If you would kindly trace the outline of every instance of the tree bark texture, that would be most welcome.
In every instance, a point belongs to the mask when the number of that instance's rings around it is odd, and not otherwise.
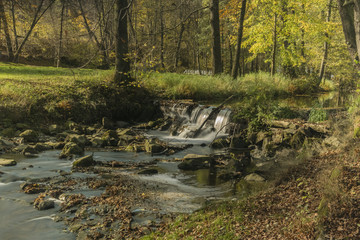
[[[359,71],[360,69],[359,59],[360,45],[357,44],[359,37],[359,24],[356,24],[356,21],[359,17],[359,12],[360,0],[354,0],[352,3],[344,5],[345,0],[338,0],[339,10],[346,42],[351,56],[355,66]]]
[[[129,70],[130,72],[130,64],[128,56],[128,33],[127,18],[128,0],[116,0],[116,46],[115,53],[116,51],[115,69],[115,73],[114,80],[117,84],[121,85],[129,83],[130,79]]]
[[[241,47],[243,32],[243,26],[245,17],[246,9],[246,0],[242,0],[241,13],[240,11],[239,26],[237,39],[237,43],[235,57],[234,65],[232,71],[232,78],[235,79],[237,78],[238,73],[240,66],[240,59]]]
[[[212,39],[212,67],[213,75],[220,74],[222,71],[221,49],[220,30],[219,9],[219,0],[211,0],[211,5],[210,9],[211,13],[211,19]]]
[[[327,40],[324,43],[324,53],[320,68],[319,74],[319,78],[317,86],[318,84],[319,86],[324,76],[325,72],[326,65],[328,57],[328,53],[329,45],[328,41],[329,35],[326,31],[325,36]],[[328,12],[326,22],[330,22],[331,18],[332,2],[332,0],[329,0]]]
[[[56,65],[58,67],[60,67],[61,61],[62,48],[63,36],[63,27],[64,17],[65,5],[65,1],[63,1],[62,4],[61,14],[60,21],[60,28],[58,48],[57,54]]]
[[[8,55],[9,60],[11,61],[14,57],[13,49],[9,31],[7,17],[6,18],[4,7],[3,0],[0,0],[0,20],[2,23],[3,29],[5,36],[7,49]]]
[[[274,17],[274,23],[273,40],[273,45],[272,54],[271,71],[271,76],[275,76],[274,75],[276,72],[276,60],[277,42],[277,15],[275,12]]]

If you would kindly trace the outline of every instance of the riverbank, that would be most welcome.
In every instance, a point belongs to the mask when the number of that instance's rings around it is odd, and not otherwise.
[[[176,218],[173,222],[163,225],[162,229],[142,239],[185,239],[189,238],[214,239],[356,239],[360,238],[359,213],[360,189],[359,160],[360,146],[359,141],[353,138],[353,134],[348,125],[345,117],[333,122],[332,132],[339,141],[336,146],[327,145],[322,151],[311,155],[312,148],[306,149],[301,163],[290,168],[275,181],[273,186],[254,194],[247,198],[209,204],[206,208],[191,215],[182,215]]]

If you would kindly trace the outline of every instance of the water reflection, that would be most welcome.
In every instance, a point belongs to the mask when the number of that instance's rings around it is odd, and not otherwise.
[[[306,95],[294,96],[289,98],[278,100],[279,105],[285,105],[290,107],[301,108],[311,108],[317,105],[319,105],[325,108],[337,108],[348,107],[351,103],[359,94],[352,92],[330,92],[326,93],[313,95]]]

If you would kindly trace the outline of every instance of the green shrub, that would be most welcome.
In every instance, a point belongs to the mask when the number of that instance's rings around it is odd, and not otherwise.
[[[310,111],[308,121],[314,123],[316,123],[328,120],[328,115],[326,110],[321,107],[323,106],[319,105],[315,105]]]

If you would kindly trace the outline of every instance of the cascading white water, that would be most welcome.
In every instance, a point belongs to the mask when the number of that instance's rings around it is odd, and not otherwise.
[[[165,116],[169,116],[177,120],[178,128],[177,132],[179,138],[190,138],[195,134],[191,134],[198,130],[203,123],[207,121],[205,125],[201,129],[200,137],[205,138],[212,139],[218,134],[225,134],[231,113],[231,109],[223,109],[209,119],[208,118],[216,108],[214,107],[208,107],[201,105],[196,106],[187,104],[178,103],[168,107],[163,107],[162,109]]]
[[[226,132],[226,126],[229,122],[231,113],[231,110],[229,109],[222,109],[217,116],[214,124],[214,128],[215,128],[217,132],[224,133]]]

